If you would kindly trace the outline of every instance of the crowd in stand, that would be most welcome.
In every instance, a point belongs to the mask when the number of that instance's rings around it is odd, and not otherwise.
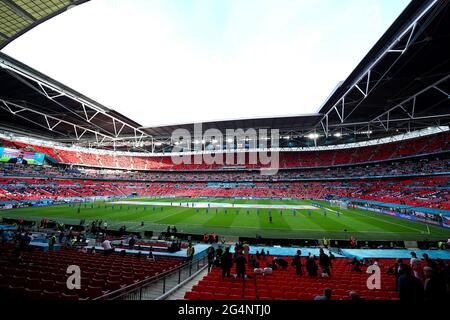
[[[401,141],[357,148],[318,151],[296,152],[280,152],[280,168],[313,167],[327,167],[337,165],[362,163],[389,159],[393,159],[422,154],[434,153],[449,150],[450,136],[448,132]],[[0,140],[5,147],[45,153],[52,158],[60,163],[108,168],[116,168],[134,170],[199,170],[223,168],[225,164],[194,163],[192,155],[190,164],[174,164],[170,156],[132,156],[128,154],[119,154],[102,152],[86,149],[82,150],[58,147],[49,147],[9,140]],[[245,163],[234,165],[236,167],[257,168],[267,166],[261,163],[252,163],[248,162],[249,155],[247,154]]]
[[[120,197],[132,195],[143,196],[168,196],[191,197],[205,196],[216,197],[290,198],[303,199],[321,199],[348,198],[375,201],[421,207],[450,210],[450,187],[449,176],[436,176],[395,179],[384,179],[308,182],[262,182],[223,184],[176,182],[157,183],[129,182],[118,181],[72,180],[25,178],[0,178],[0,202],[5,201],[41,200],[46,199],[57,200],[101,196]]]
[[[101,196],[118,196],[129,195],[134,193],[140,196],[180,196],[245,197],[288,198],[313,199],[320,199],[338,197],[371,200],[425,207],[445,209],[450,208],[449,180],[447,176],[424,179],[400,180],[393,181],[383,180],[335,182],[283,183],[269,184],[271,183],[237,184],[232,187],[225,187],[211,186],[205,183],[120,183],[110,183],[91,181],[78,182],[73,180],[71,184],[60,185],[58,181],[53,181],[46,185],[30,183],[26,180],[3,181],[0,177],[0,201],[55,199]]]
[[[427,159],[412,161],[394,162],[365,165],[359,165],[347,167],[332,167],[324,169],[283,170],[273,175],[261,175],[259,171],[238,171],[230,172],[218,171],[209,173],[205,172],[163,172],[141,171],[111,170],[79,167],[75,168],[61,166],[57,167],[53,166],[31,166],[0,163],[0,176],[19,176],[60,178],[83,179],[96,179],[146,181],[209,181],[228,182],[251,181],[270,181],[312,179],[363,178],[379,176],[402,176],[419,174],[426,175],[441,173],[450,172],[450,160],[445,157],[441,159]]]
[[[60,165],[31,166],[0,163],[0,201],[51,200],[109,196],[170,196],[195,197],[200,196],[223,197],[250,197],[318,199],[349,198],[439,209],[450,210],[450,186],[448,173],[450,168],[448,156],[444,155],[418,159],[373,163],[362,165],[340,166],[335,165],[358,163],[364,162],[364,157],[371,161],[394,158],[426,152],[434,152],[448,150],[450,134],[446,133],[438,135],[389,144],[353,149],[297,153],[293,152],[280,154],[281,168],[303,167],[303,169],[280,170],[276,175],[262,175],[257,171],[228,171],[202,172],[171,171],[164,167],[165,171],[145,171],[110,169]],[[56,157],[56,150],[13,142],[4,141],[5,146],[29,149],[37,148],[39,152],[49,152]],[[165,157],[161,161],[168,165],[171,157]],[[189,165],[176,170],[189,169]],[[89,157],[100,159],[99,155]]]

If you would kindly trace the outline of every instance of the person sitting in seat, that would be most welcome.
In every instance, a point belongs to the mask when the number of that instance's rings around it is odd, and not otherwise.
[[[349,294],[349,300],[354,301],[361,301],[362,299],[356,291],[350,291]]]
[[[260,274],[264,274],[264,269],[259,267],[258,268],[254,268],[254,271],[255,275]]]
[[[323,292],[324,294],[323,296],[319,296],[319,295],[314,298],[314,300],[319,301],[326,301],[331,300],[332,294],[332,290],[329,288],[325,288]]]
[[[264,276],[269,275],[273,273],[273,267],[272,269],[271,264],[267,263],[265,269],[264,267],[263,274]]]
[[[351,264],[352,266],[352,272],[362,272],[361,267],[360,269],[361,265],[361,263],[355,256],[352,261],[348,264]]]

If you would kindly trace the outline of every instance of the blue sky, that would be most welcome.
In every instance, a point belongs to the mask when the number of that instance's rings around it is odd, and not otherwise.
[[[150,126],[212,120],[305,114],[315,113],[338,83],[346,78],[407,5],[410,0],[147,0],[92,0],[40,25],[7,46],[4,52],[107,106],[120,112],[145,126]]]

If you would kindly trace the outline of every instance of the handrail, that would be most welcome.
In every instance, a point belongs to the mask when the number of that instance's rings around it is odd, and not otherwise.
[[[204,264],[204,266],[199,269],[193,274],[191,275],[187,278],[179,283],[174,287],[168,291],[164,293],[159,297],[155,300],[164,300],[175,292],[180,288],[182,287],[188,282],[199,274],[207,268],[208,268],[208,264]]]
[[[183,268],[184,268],[195,263],[199,263],[200,261],[205,259],[206,255],[203,254],[202,256],[195,260],[183,263],[183,264],[175,268],[155,275],[124,287],[107,293],[101,296],[91,299],[93,300],[97,300],[116,299],[143,287],[150,284],[162,279],[177,272]]]

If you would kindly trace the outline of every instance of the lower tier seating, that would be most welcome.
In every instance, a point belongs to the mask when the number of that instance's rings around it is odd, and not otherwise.
[[[14,246],[2,244],[0,262],[0,286],[1,294],[10,297],[32,299],[47,299],[51,300],[58,299],[69,300],[92,299],[135,283],[155,276],[161,273],[175,268],[183,263],[182,259],[158,257],[156,261],[142,257],[114,254],[106,255],[102,253],[87,253],[75,250],[61,250],[50,252],[35,250],[23,253],[19,260],[14,253]],[[66,272],[69,265],[76,265],[80,267],[81,273],[81,290],[69,290],[66,283],[68,275]]]
[[[330,278],[313,277],[308,276],[305,269],[302,276],[297,275],[294,267],[290,265],[292,257],[283,257],[290,263],[286,270],[277,269],[270,275],[254,275],[252,268],[247,267],[247,274],[253,277],[244,281],[233,277],[222,279],[221,268],[215,268],[187,293],[185,295],[185,299],[190,300],[256,300],[313,300],[315,296],[322,295],[325,288],[332,288],[332,300],[349,300],[349,291],[356,291],[360,297],[366,300],[399,300],[395,282],[395,276],[387,273],[387,267],[394,264],[394,259],[380,259],[378,263],[382,264],[381,290],[368,290],[366,282],[369,275],[365,272],[367,268],[363,268],[361,272],[352,272],[350,263],[352,259],[338,258],[333,261]],[[271,257],[265,257],[267,262],[272,261]],[[233,267],[232,274],[236,272]]]

